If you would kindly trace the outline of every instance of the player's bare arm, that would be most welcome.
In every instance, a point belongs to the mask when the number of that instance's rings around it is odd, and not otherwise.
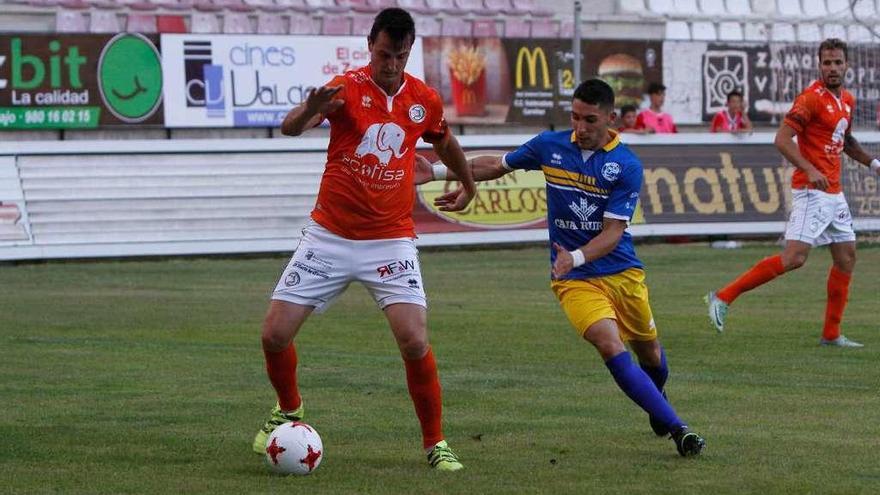
[[[496,179],[512,171],[503,167],[500,155],[481,155],[466,159],[474,181],[478,182]],[[440,164],[434,165],[428,160],[420,155],[416,155],[416,184],[422,184],[440,179],[454,181],[459,181],[457,174]]]
[[[854,160],[866,166],[870,167],[872,171],[879,175],[880,175],[880,161],[867,153],[857,140],[851,133],[847,133],[844,138],[844,153]]]
[[[620,219],[604,218],[602,231],[586,244],[577,249],[583,254],[584,262],[589,262],[603,257],[614,250],[618,244],[627,226],[627,222]],[[575,257],[578,253],[574,255],[555,242],[553,246],[556,251],[556,258],[552,270],[553,278],[559,278],[565,275],[575,267]]]
[[[825,190],[829,187],[829,179],[819,172],[814,165],[802,156],[796,144],[793,139],[796,135],[796,131],[791,127],[783,123],[777,132],[774,143],[777,148],[786,159],[796,167],[802,170],[806,173],[811,184],[818,189]]]
[[[306,101],[289,112],[282,123],[281,128],[282,134],[290,136],[298,136],[305,130],[316,126],[329,114],[341,107],[344,103],[342,99],[334,99],[334,96],[344,87],[340,85],[333,87],[325,86],[313,89],[309,91]]]
[[[459,188],[443,195],[435,200],[435,205],[442,211],[460,211],[466,208],[477,192],[470,166],[457,140],[451,133],[447,133],[445,137],[439,142],[434,144],[434,150],[442,162],[461,184]]]

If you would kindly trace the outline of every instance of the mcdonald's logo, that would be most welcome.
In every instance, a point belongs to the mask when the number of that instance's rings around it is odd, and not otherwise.
[[[544,89],[551,89],[549,69],[544,50],[540,47],[536,47],[532,49],[524,46],[519,49],[517,57],[515,70],[516,76],[515,83],[516,89],[522,89],[523,69],[523,62],[525,61],[529,76],[528,80],[529,86],[533,87],[537,85],[537,76],[538,62],[540,58],[543,80],[543,85]]]
[[[477,97],[475,91],[471,89],[467,88],[462,91],[462,102],[467,105],[472,105],[477,103]]]

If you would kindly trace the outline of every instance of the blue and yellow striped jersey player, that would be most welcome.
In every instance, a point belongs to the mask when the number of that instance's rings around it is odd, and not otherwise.
[[[642,262],[637,258],[627,226],[635,211],[643,178],[642,163],[610,127],[615,119],[613,89],[602,80],[592,79],[579,84],[573,96],[570,130],[543,132],[513,151],[502,156],[481,155],[468,159],[476,181],[494,180],[514,170],[542,171],[546,180],[549,237],[551,242],[552,288],[570,322],[582,337],[596,348],[615,381],[627,396],[648,413],[651,427],[658,436],[671,436],[679,454],[686,457],[698,455],[707,444],[702,437],[689,429],[667,400],[664,388],[669,373],[663,348],[659,342],[649,302]],[[423,157],[418,164],[417,183],[437,179],[456,180],[456,175],[439,164],[432,166]],[[438,206],[449,204],[455,197],[456,191],[435,199]],[[634,363],[626,347],[627,342],[639,360]]]

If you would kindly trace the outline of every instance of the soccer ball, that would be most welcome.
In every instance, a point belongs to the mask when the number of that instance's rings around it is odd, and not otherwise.
[[[322,441],[316,430],[308,424],[300,422],[288,422],[277,427],[268,438],[266,449],[266,461],[272,471],[281,474],[308,475],[318,468],[323,458],[323,450]]]

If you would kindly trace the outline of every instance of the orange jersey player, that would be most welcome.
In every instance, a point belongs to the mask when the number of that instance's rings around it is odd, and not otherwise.
[[[330,143],[317,201],[297,249],[277,283],[263,327],[262,342],[268,375],[279,400],[270,418],[253,440],[253,451],[265,455],[268,435],[283,422],[302,420],[304,411],[297,384],[297,356],[293,340],[311,312],[322,312],[354,281],[362,282],[384,312],[403,358],[408,388],[420,425],[429,464],[439,470],[457,470],[463,467],[444,439],[441,421],[441,389],[434,356],[427,337],[426,297],[424,292],[411,214],[415,197],[414,182],[415,147],[419,137],[432,144],[439,158],[462,178],[462,186],[444,209],[457,212],[465,208],[476,192],[463,151],[445,123],[438,93],[404,71],[415,37],[414,21],[407,11],[390,7],[377,15],[368,38],[370,65],[334,78],[328,85],[311,91],[305,102],[291,111],[282,124],[283,134],[296,136],[327,118],[330,122]]]
[[[856,161],[870,167],[876,173],[880,173],[880,162],[867,154],[850,132],[855,99],[841,86],[847,69],[847,45],[841,40],[832,38],[822,42],[818,53],[821,79],[808,86],[797,98],[776,135],[775,144],[786,159],[796,167],[792,181],[792,209],[785,233],[786,244],[782,253],[762,260],[725,287],[706,296],[710,319],[719,332],[723,331],[728,308],[738,296],[804,264],[812,247],[829,244],[833,262],[827,281],[827,300],[821,345],[854,348],[862,345],[841,335],[840,325],[847,300],[849,285],[855,263],[855,235],[850,211],[840,185],[841,166],[840,153],[844,152]],[[797,135],[797,144],[792,140]]]
[[[428,143],[440,143],[449,133],[443,114],[442,100],[435,90],[411,75],[403,73],[401,88],[393,95],[386,95],[372,79],[370,65],[334,78],[327,86],[335,90],[334,99],[346,102],[345,107],[326,116],[331,125],[331,138],[326,165],[312,219],[332,232],[348,239],[365,240],[415,237],[414,224],[411,215],[415,198],[413,178],[413,168],[416,143],[421,136]]]

